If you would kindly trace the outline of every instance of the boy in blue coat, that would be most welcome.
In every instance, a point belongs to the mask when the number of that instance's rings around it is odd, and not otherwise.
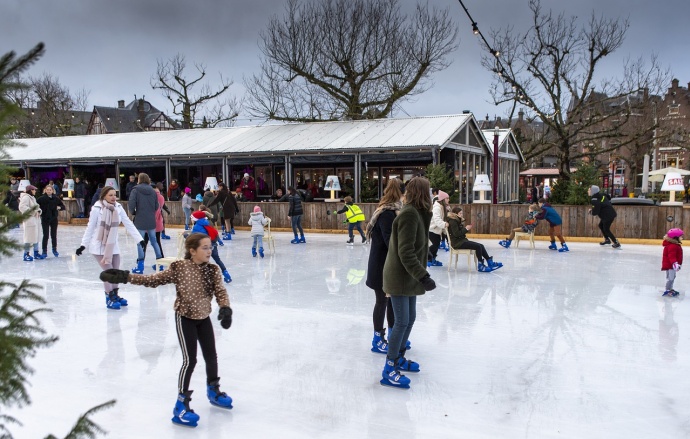
[[[549,224],[549,232],[551,244],[548,248],[552,250],[557,250],[560,252],[568,252],[569,250],[565,241],[562,235],[561,227],[562,223],[562,220],[560,216],[552,206],[542,197],[538,202],[541,212],[535,217],[540,220],[545,219]],[[555,242],[555,237],[558,237],[562,248],[558,249]]]
[[[225,283],[230,283],[232,280],[230,275],[222,261],[218,253],[217,245],[222,244],[217,229],[209,224],[208,220],[204,211],[199,210],[192,213],[191,218],[194,223],[191,233],[201,233],[207,235],[211,240],[213,247],[211,256],[218,266],[220,267]]]

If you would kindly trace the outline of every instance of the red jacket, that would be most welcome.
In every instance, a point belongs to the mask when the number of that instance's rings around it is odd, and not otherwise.
[[[683,262],[683,251],[681,246],[679,242],[675,239],[665,237],[663,241],[663,247],[662,265],[661,270],[668,270],[673,269],[673,263],[676,262],[681,266]]]

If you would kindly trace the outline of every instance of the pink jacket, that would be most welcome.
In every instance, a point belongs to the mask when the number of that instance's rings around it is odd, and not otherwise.
[[[164,230],[164,226],[162,212],[162,206],[164,205],[165,201],[164,197],[159,193],[157,193],[157,198],[159,206],[155,213],[156,228],[155,229],[156,232],[161,232]]]

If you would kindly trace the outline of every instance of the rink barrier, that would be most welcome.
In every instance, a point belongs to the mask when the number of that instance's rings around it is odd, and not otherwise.
[[[620,206],[616,206],[617,217],[612,226],[612,231],[616,237],[630,243],[640,240],[660,240],[669,229],[675,227],[690,231],[690,208],[679,206]],[[474,224],[473,233],[468,236],[504,239],[509,234],[511,229],[521,225],[528,211],[528,204],[467,204],[462,206],[468,224]],[[554,209],[561,215],[563,234],[567,241],[601,241],[601,233],[598,227],[599,219],[588,214],[589,206],[553,205]],[[331,213],[342,208],[344,203],[303,202],[302,227],[312,233],[347,233],[347,227],[344,215],[332,215]],[[273,231],[291,231],[290,221],[287,217],[289,205],[284,202],[239,202],[240,212],[236,217],[234,224],[240,231],[247,227],[248,218],[255,205],[259,204],[264,214],[272,219],[271,227]],[[166,205],[171,211],[170,215],[164,214],[166,225],[172,227],[184,225],[181,202],[167,202]],[[73,218],[76,214],[76,200],[64,200],[67,210],[59,213],[61,223],[86,224],[86,219],[81,220]],[[543,219],[536,228],[535,241],[548,240],[548,224]],[[367,218],[371,218],[377,203],[358,203]],[[126,211],[127,201],[121,201]],[[200,204],[195,202],[194,209]]]

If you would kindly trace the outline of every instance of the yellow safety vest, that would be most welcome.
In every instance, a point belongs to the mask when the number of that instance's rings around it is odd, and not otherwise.
[[[365,216],[359,206],[354,204],[352,205],[346,205],[347,210],[346,214],[347,222],[354,223],[365,220]]]

